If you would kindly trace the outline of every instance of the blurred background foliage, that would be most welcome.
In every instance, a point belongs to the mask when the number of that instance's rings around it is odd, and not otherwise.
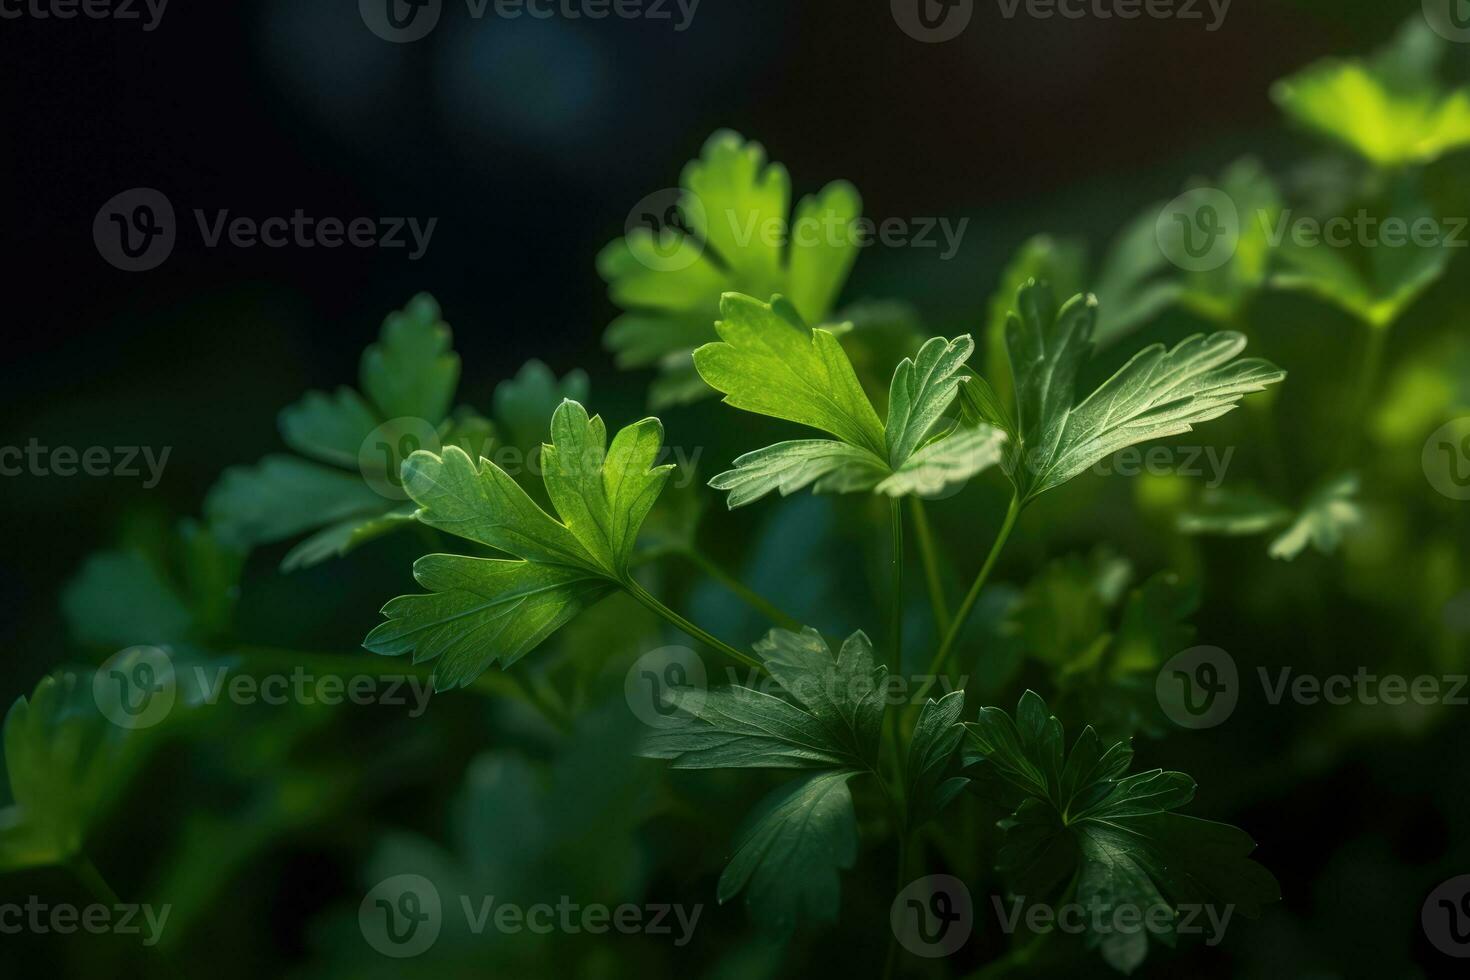
[[[1192,185],[1218,186],[1249,211],[1311,215],[1470,215],[1470,49],[1430,35],[1410,3],[1238,3],[1218,33],[1166,21],[1006,21],[984,4],[964,37],[942,46],[912,43],[879,7],[860,15],[838,0],[765,7],[705,0],[687,33],[649,22],[465,21],[407,47],[381,43],[347,4],[271,1],[169,11],[159,31],[134,37],[116,24],[9,23],[8,231],[16,243],[2,444],[173,446],[158,489],[110,479],[7,477],[3,696],[30,700],[6,741],[10,809],[0,830],[0,900],[89,901],[89,867],[126,900],[174,905],[160,949],[116,937],[5,936],[0,956],[44,975],[385,976],[797,976],[817,968],[867,976],[886,942],[893,855],[872,833],[844,883],[840,924],[773,939],[712,896],[741,817],[778,781],[759,773],[675,773],[631,755],[638,728],[621,695],[625,670],[652,646],[686,642],[621,594],[585,613],[515,668],[523,687],[496,671],[415,718],[405,706],[209,705],[191,690],[165,724],[130,737],[101,720],[90,698],[90,669],[126,645],[167,642],[178,661],[247,670],[396,671],[404,665],[359,650],[384,598],[411,590],[412,559],[442,545],[415,525],[333,558],[339,538],[293,553],[311,523],[230,525],[215,504],[257,459],[298,447],[272,420],[306,390],[351,385],[385,315],[429,289],[450,326],[462,367],[442,430],[529,446],[537,407],[574,393],[618,426],[646,413],[652,369],[618,370],[601,334],[620,312],[593,264],[640,197],[669,186],[715,128],[733,125],[789,167],[798,196],[845,177],[862,190],[864,214],[970,218],[958,256],[919,249],[865,249],[835,306],[856,364],[880,400],[893,362],[923,336],[974,333],[977,370],[1006,385],[997,325],[1016,284],[1034,274],[1101,298],[1102,377],[1142,344],[1229,326],[1290,375],[1281,389],[1174,443],[1235,449],[1222,486],[1182,476],[1082,477],[1028,510],[960,649],[971,703],[1009,706],[1027,685],[1043,692],[1067,724],[1137,735],[1140,763],[1190,772],[1202,785],[1194,812],[1246,828],[1284,899],[1217,947],[1154,951],[1140,976],[1433,976],[1441,961],[1418,928],[1422,896],[1469,863],[1470,732],[1461,707],[1271,706],[1254,692],[1257,667],[1309,673],[1463,673],[1470,625],[1466,508],[1425,481],[1420,449],[1439,425],[1470,412],[1470,294],[1458,251],[1276,248],[1247,226],[1236,259],[1216,273],[1182,273],[1161,258],[1152,233],[1160,205]],[[728,513],[702,483],[736,456],[790,431],[704,399],[661,410],[669,444],[699,451],[695,486],[666,494],[647,529],[649,587],[715,635],[746,645],[769,625],[699,563],[708,560],[825,634],[880,633],[886,528],[876,499],[797,496]],[[443,936],[429,956],[390,962],[362,942],[355,909],[375,881],[425,868],[446,893],[706,904],[694,944],[678,950],[659,936]],[[440,215],[429,253],[206,250],[185,240],[160,271],[128,276],[101,264],[85,234],[98,203],[136,184],[163,188],[178,209],[227,207],[239,214]],[[1228,650],[1248,692],[1227,725],[1196,733],[1173,728],[1152,701],[1156,665],[1196,641]],[[952,599],[984,559],[1009,494],[993,473],[928,508]],[[994,894],[995,807],[966,796],[931,843],[930,862]],[[1007,937],[982,927],[963,952],[914,974],[964,976],[1007,953]],[[1105,965],[1058,937],[1029,975],[1112,975]],[[907,646],[917,672],[933,647],[921,575],[911,565]],[[527,702],[554,693],[568,720],[554,725]]]

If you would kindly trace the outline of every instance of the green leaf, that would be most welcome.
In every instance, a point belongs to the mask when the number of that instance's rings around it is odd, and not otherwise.
[[[401,311],[390,313],[384,322],[379,341],[364,350],[360,371],[362,389],[383,420],[405,417],[420,418],[435,426],[447,416],[460,377],[460,359],[451,349],[451,334],[448,325],[442,322],[438,304],[428,294],[419,294]]]
[[[1271,95],[1284,112],[1299,125],[1346,146],[1381,168],[1426,163],[1470,144],[1470,88],[1446,89],[1435,77],[1446,46],[1422,17],[1411,18],[1389,45],[1369,58],[1348,59],[1326,58],[1277,83]]]
[[[735,469],[717,475],[708,483],[712,488],[728,491],[727,507],[733,509],[758,499],[776,489],[784,497],[810,486],[817,493],[831,492],[842,493],[868,490],[878,485],[889,473],[884,461],[867,450],[834,440],[794,440],[775,444],[735,458]]]
[[[835,658],[817,631],[807,628],[798,633],[774,628],[753,648],[785,697],[739,685],[709,690],[680,691],[674,695],[674,704],[689,716],[687,724],[650,733],[641,751],[649,758],[671,759],[673,768],[846,768],[866,771],[876,766],[883,710],[884,666],[874,666],[870,640],[859,630],[848,637]]]
[[[1322,554],[1330,555],[1335,552],[1345,532],[1361,523],[1362,512],[1357,500],[1360,484],[1358,474],[1346,473],[1331,479],[1310,495],[1290,526],[1270,544],[1269,553],[1274,558],[1290,560],[1298,556],[1309,544]]]
[[[986,332],[986,375],[994,392],[996,404],[1003,405],[1014,400],[1014,385],[1006,345],[1006,327],[1019,290],[1030,281],[1045,282],[1062,295],[1072,295],[1086,288],[1087,249],[1081,243],[1040,234],[1025,241],[1002,272],[998,287],[989,299]],[[972,383],[962,391],[966,397],[974,393]]]
[[[283,572],[304,568],[346,553],[361,544],[404,525],[401,501],[384,494],[365,478],[364,443],[383,424],[405,418],[437,433],[439,440],[485,447],[490,434],[488,422],[462,410],[451,420],[448,412],[460,375],[460,358],[450,349],[451,333],[432,297],[422,293],[384,320],[378,341],[365,349],[360,363],[360,392],[341,386],[331,395],[312,390],[279,414],[278,425],[284,442],[305,458],[272,454],[253,467],[229,467],[210,490],[203,507],[213,529],[233,547],[247,549],[292,538],[309,531],[318,532],[289,552],[281,564]],[[379,462],[371,472],[377,479],[390,485],[393,475]]]
[[[1099,346],[1108,346],[1154,319],[1178,299],[1181,289],[1179,282],[1170,275],[1173,270],[1158,243],[1156,228],[1159,205],[1153,205],[1144,209],[1123,228],[1110,245],[1107,256],[1093,277],[1091,290],[1098,302],[1095,340]],[[1053,286],[1057,295],[1075,295],[1081,289],[1067,287],[1064,280]]]
[[[1400,222],[1405,230],[1402,243],[1390,245],[1387,239],[1364,243],[1373,247],[1338,247],[1325,239],[1312,243],[1286,236],[1277,250],[1283,267],[1270,280],[1275,287],[1307,293],[1356,317],[1375,328],[1384,329],[1396,322],[1447,270],[1454,254],[1444,225],[1410,186],[1401,186],[1386,205],[1363,214],[1387,213],[1376,226],[1380,229],[1390,221]],[[1413,229],[1425,221],[1435,230],[1433,241],[1425,245],[1416,240]]]
[[[708,384],[725,395],[724,402],[740,409],[803,424],[831,433],[844,441],[886,459],[884,429],[834,334],[821,328],[808,330],[792,307],[778,298],[769,304],[734,292],[721,296],[721,319],[715,326],[722,342],[705,345],[694,353],[696,368]]]
[[[1332,478],[1313,490],[1295,511],[1249,488],[1207,490],[1198,504],[1180,514],[1177,525],[1182,533],[1197,535],[1245,536],[1263,533],[1284,526],[1285,530],[1272,541],[1268,550],[1273,559],[1293,560],[1310,545],[1324,555],[1334,554],[1344,534],[1362,522],[1363,514],[1357,499],[1361,481],[1356,473],[1345,473]]]
[[[717,894],[721,904],[744,890],[746,907],[756,923],[776,933],[789,934],[800,921],[835,922],[840,899],[840,872],[855,865],[857,848],[856,818],[847,782],[855,773],[839,771],[816,774],[778,789],[758,806],[737,844],[734,855],[720,879]]]
[[[1291,509],[1253,488],[1245,487],[1240,488],[1220,487],[1205,490],[1198,502],[1189,509],[1180,513],[1177,522],[1178,530],[1183,534],[1241,536],[1260,534],[1287,523],[1293,516]]]
[[[591,572],[569,566],[435,554],[422,557],[414,565],[414,579],[432,594],[400,596],[388,602],[381,611],[388,619],[370,632],[362,645],[371,652],[384,655],[400,655],[412,651],[414,663],[433,662],[435,689],[441,691],[466,686],[496,662],[507,669],[569,620],[616,588],[613,583]]]
[[[1257,159],[1244,158],[1235,162],[1220,176],[1215,186],[1230,198],[1237,211],[1238,234],[1230,260],[1215,269],[1185,272],[1178,299],[1182,305],[1227,327],[1240,324],[1247,305],[1266,282],[1273,253],[1272,239],[1283,214],[1281,195],[1273,179]],[[1107,298],[1099,294],[1100,302]]]
[[[971,378],[962,373],[974,346],[971,337],[929,339],[914,358],[903,358],[893,373],[887,424],[882,426],[835,335],[820,328],[807,332],[779,296],[768,305],[733,293],[724,297],[725,319],[718,326],[725,343],[708,345],[695,353],[696,365],[709,383],[726,394],[725,402],[742,409],[806,424],[831,433],[842,441],[802,440],[781,443],[738,457],[735,469],[716,476],[709,485],[731,492],[726,504],[733,509],[778,489],[784,496],[811,485],[815,492],[855,492],[873,489],[889,495],[935,494],[999,461],[1005,434],[983,423],[951,427],[936,437],[932,431]]]
[[[1013,892],[1030,902],[1054,901],[1074,882],[1076,891],[1067,899],[1102,913],[1089,915],[1087,939],[1115,967],[1128,973],[1147,955],[1143,933],[1126,934],[1108,927],[1112,911],[1131,907],[1139,915],[1168,915],[1169,929],[1155,938],[1173,945],[1178,911],[1184,905],[1232,906],[1247,916],[1258,916],[1261,906],[1279,899],[1279,887],[1269,872],[1248,858],[1255,843],[1236,827],[1172,813],[1192,800],[1196,784],[1183,773],[1158,770],[1128,775],[1133,751],[1125,741],[1104,750],[1095,730],[1087,726],[1068,752],[1064,752],[1064,730],[1039,696],[1029,690],[1021,699],[1014,720],[999,708],[983,708],[978,721],[966,726],[973,758],[1009,786],[1018,806],[1000,825],[1005,834],[997,861]]]
[[[233,614],[244,556],[192,520],[185,520],[153,548],[134,547],[91,554],[63,591],[61,603],[72,639],[82,644],[116,649],[138,644],[158,644],[216,639],[228,631]]]
[[[1285,373],[1262,359],[1234,360],[1247,343],[1243,335],[1230,331],[1189,337],[1168,351],[1160,344],[1143,349],[1080,404],[1073,404],[1076,375],[1091,354],[1096,300],[1077,296],[1058,310],[1049,288],[1033,283],[1022,288],[1006,335],[1017,386],[1016,432],[1011,445],[1010,474],[1025,501],[1060,485],[1118,450],[1150,440],[1191,432],[1194,424],[1219,417],[1236,407],[1241,397],[1284,379]]]
[[[908,787],[906,795],[910,826],[917,827],[935,818],[970,781],[962,776],[947,776],[964,731],[959,723],[965,700],[964,691],[956,690],[937,700],[927,699],[917,719],[909,747],[906,769]]]
[[[415,662],[435,661],[435,684],[439,689],[467,685],[497,661],[508,667],[582,610],[629,580],[629,566],[638,532],[673,467],[653,465],[661,450],[662,428],[657,419],[646,419],[620,430],[609,449],[603,421],[569,399],[558,407],[551,420],[552,444],[543,447],[543,478],[560,520],[544,511],[511,476],[489,459],[473,460],[457,446],[447,446],[441,455],[420,451],[409,457],[403,468],[404,488],[418,506],[417,518],[427,525],[505,553],[519,560],[482,559],[450,555],[428,555],[415,562],[415,578],[432,594],[398,597],[383,607],[388,620],[373,630],[363,643],[372,652],[395,656],[413,651]]]
[[[681,212],[687,227],[639,228],[606,247],[597,259],[598,271],[609,284],[612,301],[627,311],[610,325],[604,340],[623,368],[657,365],[661,373],[650,394],[653,408],[699,399],[710,394],[690,363],[690,352],[713,338],[720,294],[731,291],[761,296],[785,294],[805,321],[819,324],[829,317],[858,252],[854,224],[861,214],[861,201],[854,187],[838,180],[798,204],[794,218],[789,217],[790,181],[784,166],[768,162],[763,146],[726,129],[712,135],[697,159],[683,170]]]
[[[559,380],[543,362],[533,359],[525,363],[513,378],[502,381],[496,387],[493,398],[494,414],[508,444],[517,448],[525,458],[540,445],[547,431],[549,420],[560,404],[567,399],[583,403],[587,401],[589,385],[586,373],[579,369],[571,370]]]

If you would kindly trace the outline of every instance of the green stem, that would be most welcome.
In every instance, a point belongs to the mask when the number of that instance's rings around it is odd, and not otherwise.
[[[891,652],[894,674],[901,674],[903,670],[902,642],[903,638],[903,526],[900,498],[890,498],[890,509],[892,544],[891,566],[892,578],[891,611]]]
[[[982,567],[961,604],[930,667],[929,674],[935,677],[940,676],[945,669],[957,638],[969,616],[1003,548],[1013,529],[1022,506],[1019,493],[1011,498],[1002,526]]]
[[[951,620],[944,594],[931,528],[921,499],[916,496],[909,497],[919,551],[925,575],[928,593],[937,631],[941,636],[949,630]]]
[[[647,608],[692,638],[744,665],[759,670],[764,670],[762,664],[753,657],[721,641],[666,606],[635,581],[629,579],[622,583],[631,596]]]
[[[900,827],[894,891],[896,896],[904,887],[905,868],[907,863],[908,841],[909,834],[906,829]],[[890,928],[883,974],[883,980],[891,980],[897,957],[897,931]]]
[[[1388,330],[1387,326],[1370,325],[1353,399],[1353,409],[1342,452],[1342,465],[1346,465],[1356,453],[1362,440],[1373,401],[1373,393],[1377,387],[1383,364]]]
[[[767,599],[737,579],[694,548],[681,548],[676,552],[773,623],[788,630],[799,631],[803,626],[801,621],[789,615]]]

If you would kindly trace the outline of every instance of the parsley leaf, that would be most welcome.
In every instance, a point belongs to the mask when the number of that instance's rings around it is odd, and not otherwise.
[[[1391,43],[1371,57],[1358,59],[1326,58],[1277,83],[1271,94],[1283,111],[1297,123],[1351,149],[1381,168],[1430,162],[1451,151],[1470,145],[1470,88],[1445,89],[1434,77],[1446,47],[1423,18],[1410,19]]]
[[[1103,909],[1106,914],[1089,916],[1087,940],[1115,968],[1131,973],[1147,955],[1147,933],[1095,928],[1119,909],[1129,909],[1135,919],[1165,915],[1170,929],[1158,938],[1172,946],[1180,906],[1202,904],[1233,907],[1254,918],[1262,905],[1279,899],[1279,887],[1270,873],[1248,858],[1256,844],[1236,827],[1173,813],[1193,799],[1196,784],[1183,773],[1156,770],[1128,775],[1133,753],[1127,741],[1104,749],[1096,732],[1088,725],[1067,753],[1062,726],[1038,695],[1028,690],[1019,702],[1014,720],[999,708],[983,708],[976,722],[965,725],[974,760],[1006,786],[1015,810],[999,824],[1005,833],[997,864],[1015,894],[1035,903],[1054,899],[1071,885],[1076,888],[1072,899],[1083,907]]]
[[[744,889],[746,909],[757,923],[777,934],[790,933],[800,920],[835,922],[840,900],[839,870],[851,869],[856,861],[858,839],[855,813],[848,784],[853,771],[820,772],[777,789],[759,805],[738,841],[730,862],[720,878],[716,897],[723,904]]]
[[[710,486],[730,491],[727,506],[738,507],[778,489],[784,496],[811,485],[816,492],[854,492],[872,489],[893,496],[936,493],[999,461],[1005,433],[987,425],[947,427],[936,436],[933,431],[968,379],[962,371],[974,347],[971,337],[929,339],[913,358],[903,358],[893,374],[887,423],[880,422],[845,353],[830,330],[806,328],[791,305],[778,296],[769,304],[736,293],[722,297],[722,320],[715,325],[723,341],[695,351],[695,364],[707,382],[726,395],[725,402],[741,409],[812,426],[837,436],[839,440],[800,440],[781,443],[738,457],[735,469],[715,476]]]
[[[422,523],[514,556],[515,560],[428,554],[414,564],[415,579],[432,594],[397,597],[382,609],[387,619],[366,637],[364,647],[386,656],[413,652],[415,664],[435,659],[436,689],[467,685],[497,660],[508,667],[583,609],[629,580],[629,565],[638,531],[673,467],[653,465],[661,449],[662,427],[657,419],[645,419],[621,430],[608,447],[604,422],[570,399],[558,407],[551,421],[552,444],[543,447],[543,480],[560,520],[547,513],[501,468],[488,459],[473,460],[457,446],[447,446],[441,455],[416,451],[403,466],[403,481]]]
[[[964,690],[955,690],[938,700],[928,699],[921,709],[910,741],[906,770],[908,785],[906,797],[911,829],[935,818],[971,780],[960,775],[948,775],[954,755],[964,733],[959,723],[965,700]]]
[[[1023,502],[1061,485],[1114,452],[1138,443],[1192,431],[1194,424],[1219,417],[1235,407],[1242,396],[1284,379],[1285,373],[1262,359],[1235,359],[1247,342],[1243,335],[1230,331],[1189,337],[1169,350],[1158,344],[1143,349],[1081,403],[1073,404],[1077,373],[1091,355],[1097,300],[1079,295],[1058,309],[1049,287],[1032,282],[1021,289],[1007,331],[1007,343],[1016,384],[1017,408],[1011,441],[1008,471]]]
[[[855,188],[843,181],[830,183],[816,195],[803,198],[796,208],[796,235],[788,223],[791,181],[783,165],[767,162],[765,148],[727,129],[711,135],[698,160],[692,161],[681,176],[682,212],[688,228],[637,229],[607,246],[596,261],[614,302],[627,311],[609,326],[604,340],[623,368],[657,365],[661,374],[649,392],[652,408],[696,400],[710,394],[688,357],[695,348],[713,338],[711,325],[719,314],[718,298],[726,290],[766,296],[782,292],[808,322],[825,322],[857,256],[858,245],[851,226],[861,216],[861,200]],[[688,260],[670,264],[661,258],[683,248]]]
[[[1345,533],[1362,523],[1363,513],[1357,500],[1361,478],[1355,473],[1344,473],[1329,479],[1313,490],[1295,511],[1249,488],[1234,490],[1222,488],[1206,492],[1197,506],[1180,514],[1176,525],[1182,533],[1201,535],[1247,536],[1285,527],[1268,548],[1271,557],[1290,561],[1296,558],[1310,545],[1323,555],[1334,554]]]
[[[876,767],[883,710],[882,689],[887,667],[875,665],[870,641],[861,630],[848,636],[835,658],[823,638],[812,628],[796,632],[774,629],[753,646],[763,665],[786,697],[737,685],[705,691],[676,691],[672,700],[690,716],[688,724],[650,733],[642,750],[646,757],[672,760],[673,768],[846,768],[865,772]]]

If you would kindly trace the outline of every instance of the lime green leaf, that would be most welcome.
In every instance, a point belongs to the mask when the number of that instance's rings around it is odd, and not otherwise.
[[[998,287],[989,300],[986,333],[986,375],[994,392],[996,404],[1004,405],[1014,399],[1014,386],[1006,345],[1006,326],[1019,291],[1029,281],[1045,282],[1061,295],[1072,295],[1084,290],[1086,285],[1087,249],[1079,243],[1038,234],[1024,242],[1003,271]],[[973,383],[964,389],[962,396],[972,395]]]
[[[316,565],[331,558],[344,556],[363,544],[396,530],[415,519],[415,507],[409,506],[367,518],[353,517],[328,526],[298,543],[282,558],[281,571],[286,573]]]
[[[1361,523],[1362,512],[1357,500],[1360,484],[1358,474],[1348,473],[1332,479],[1311,494],[1290,526],[1270,544],[1269,553],[1274,558],[1290,560],[1298,556],[1309,544],[1322,554],[1330,555],[1335,552],[1345,532]]]
[[[558,407],[551,420],[552,444],[543,447],[543,478],[560,519],[545,512],[506,471],[487,459],[474,460],[458,447],[448,445],[440,455],[422,451],[412,454],[403,466],[404,487],[419,508],[416,518],[428,525],[516,557],[512,561],[433,554],[415,563],[415,578],[433,594],[398,597],[383,607],[387,621],[371,631],[364,645],[375,652],[394,656],[413,651],[417,662],[435,660],[435,684],[441,688],[467,685],[497,661],[508,667],[583,609],[626,582],[637,534],[673,467],[653,465],[661,450],[662,428],[657,419],[646,419],[621,430],[608,448],[604,422],[569,399]]]
[[[613,590],[614,584],[593,572],[569,566],[435,554],[422,557],[414,564],[414,577],[432,594],[399,596],[382,607],[386,621],[371,631],[363,643],[366,649],[382,655],[399,655],[413,651],[413,663],[433,662],[436,691],[466,686],[496,662],[508,668],[575,615]]]
[[[857,848],[856,818],[847,782],[854,773],[839,771],[816,774],[776,790],[758,806],[718,884],[718,900],[723,903],[744,890],[746,907],[755,922],[775,933],[788,934],[802,921],[831,922],[836,920],[840,896],[839,872],[855,865]]]
[[[972,381],[963,371],[974,346],[971,337],[929,339],[914,358],[903,358],[893,373],[887,424],[881,425],[836,337],[821,328],[807,332],[779,296],[770,306],[741,295],[724,297],[726,318],[717,326],[726,343],[705,346],[695,353],[696,365],[709,383],[726,394],[725,401],[736,407],[813,426],[836,435],[842,441],[802,440],[781,443],[737,458],[735,469],[715,476],[710,486],[731,491],[727,503],[732,509],[779,489],[783,496],[811,485],[815,492],[854,492],[872,489],[893,496],[937,493],[999,461],[1005,434],[987,425],[955,426],[935,437],[932,432],[963,386]]]
[[[858,252],[855,223],[861,214],[861,198],[849,183],[838,181],[800,202],[790,216],[790,179],[782,165],[768,162],[763,146],[726,129],[714,133],[683,173],[681,212],[687,227],[638,228],[605,248],[596,263],[615,303],[627,311],[609,326],[605,340],[623,368],[657,365],[661,375],[650,393],[653,407],[695,400],[710,394],[690,363],[690,352],[713,338],[720,294],[730,291],[762,296],[784,293],[807,323],[827,321]]]
[[[841,493],[868,490],[879,484],[889,472],[884,461],[867,450],[834,440],[794,440],[779,443],[743,455],[735,459],[735,469],[716,475],[708,484],[715,489],[728,491],[727,506],[732,509],[758,499],[776,489],[785,497],[810,485],[816,493],[832,492]]]
[[[1185,774],[1159,770],[1129,775],[1133,750],[1123,741],[1103,751],[1097,732],[1087,726],[1067,753],[1064,749],[1064,730],[1039,696],[1029,690],[1021,699],[1014,720],[999,708],[982,708],[978,721],[966,726],[973,760],[1008,786],[1017,806],[1000,825],[1005,834],[997,863],[1015,894],[1032,903],[1052,901],[1073,884],[1072,902],[1103,911],[1091,921],[1108,923],[1112,911],[1130,907],[1135,915],[1167,916],[1171,929],[1158,937],[1172,946],[1176,913],[1185,905],[1233,906],[1248,916],[1258,916],[1261,906],[1279,899],[1279,887],[1269,872],[1248,858],[1255,843],[1236,827],[1172,813],[1192,800],[1196,784]],[[1147,953],[1135,934],[1089,930],[1086,941],[1118,969],[1131,972]]]
[[[1367,59],[1326,58],[1277,83],[1271,94],[1283,111],[1299,124],[1353,150],[1376,165],[1386,168],[1430,162],[1449,152],[1470,145],[1470,88],[1447,89],[1436,81],[1436,72],[1446,46],[1423,18],[1416,17],[1407,22],[1391,44]]]
[[[1261,359],[1234,360],[1247,343],[1243,335],[1233,332],[1193,336],[1167,351],[1161,344],[1145,348],[1080,404],[1072,404],[1077,372],[1090,355],[1096,300],[1077,296],[1058,310],[1049,288],[1029,283],[1018,296],[1019,315],[1013,315],[1006,333],[1017,385],[1017,437],[1011,447],[1011,477],[1026,500],[1064,483],[1121,448],[1191,431],[1194,424],[1216,418],[1233,409],[1244,394],[1261,390],[1285,378],[1285,373]]]
[[[849,360],[834,335],[823,328],[808,330],[790,305],[778,299],[768,304],[744,295],[728,293],[721,297],[721,320],[715,325],[722,342],[705,345],[694,353],[696,368],[707,383],[725,395],[724,402],[740,409],[804,424],[830,433],[848,443],[886,458],[883,426],[856,377]]]
[[[850,635],[835,658],[817,631],[807,628],[798,633],[774,628],[754,648],[765,668],[791,700],[739,685],[709,690],[680,691],[673,695],[673,703],[690,717],[687,724],[657,731],[646,738],[642,752],[646,757],[672,759],[674,768],[848,768],[867,771],[876,765],[883,710],[882,684],[887,669],[874,665],[870,641],[860,630]]]

